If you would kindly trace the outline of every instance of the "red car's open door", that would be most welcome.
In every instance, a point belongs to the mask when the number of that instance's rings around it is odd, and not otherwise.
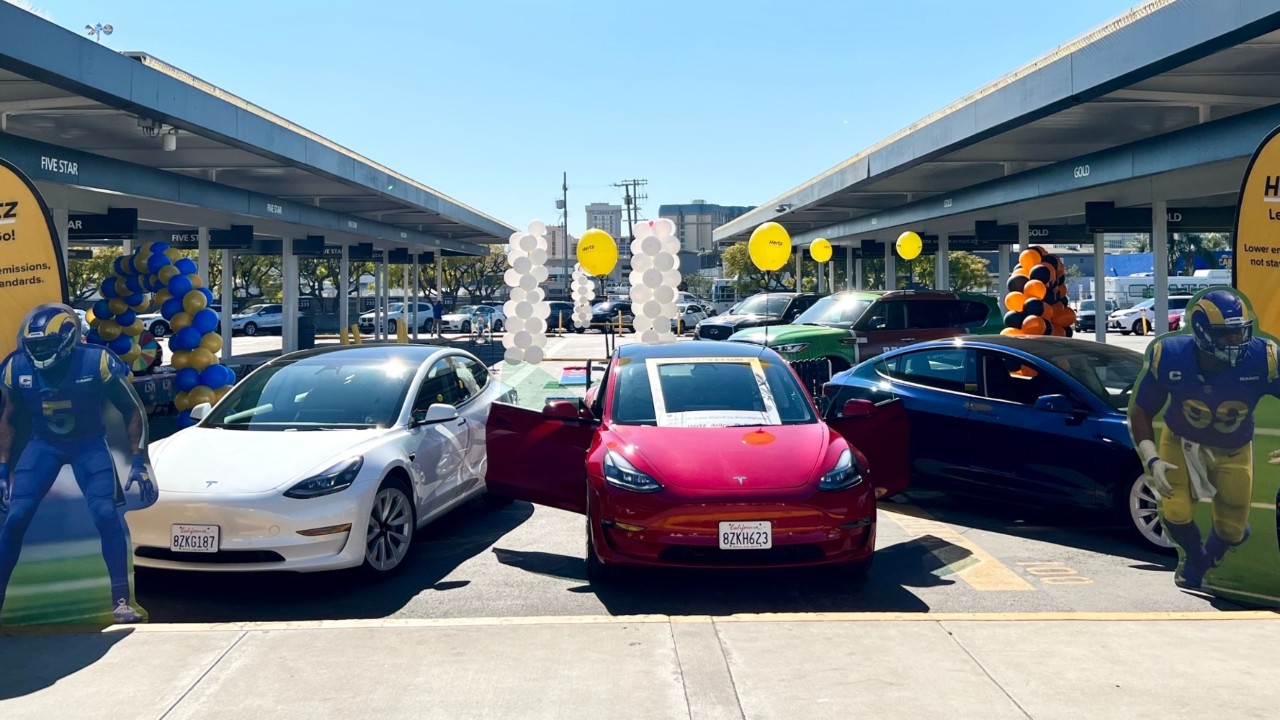
[[[910,476],[909,443],[909,428],[907,416],[901,399],[895,399],[873,406],[867,401],[856,401],[868,405],[866,414],[836,417],[827,420],[828,425],[866,456],[870,468],[868,475],[876,491],[877,497],[888,497],[904,491],[908,487]]]
[[[586,511],[586,476],[585,459],[595,427],[591,421],[552,418],[530,409],[495,403],[491,408],[486,428],[488,461],[486,483],[489,491],[497,495],[581,513]]]

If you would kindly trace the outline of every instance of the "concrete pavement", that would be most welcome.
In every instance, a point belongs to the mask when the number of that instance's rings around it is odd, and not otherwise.
[[[1156,715],[1163,719],[1212,717],[1271,718],[1280,700],[1272,659],[1280,638],[1280,615],[1269,612],[1228,613],[964,615],[871,613],[785,615],[581,617],[142,626],[91,633],[0,635],[0,717],[129,720],[133,718],[362,718],[686,718],[690,720],[776,718],[1123,718]]]

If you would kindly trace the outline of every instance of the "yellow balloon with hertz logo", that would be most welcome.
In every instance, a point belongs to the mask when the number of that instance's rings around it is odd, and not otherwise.
[[[826,263],[831,259],[833,252],[831,244],[826,238],[818,238],[811,243],[809,250],[812,259],[819,263]]]
[[[901,234],[897,240],[895,245],[897,253],[901,258],[908,261],[913,260],[920,255],[923,245],[921,237],[916,233],[912,231],[908,231]]]
[[[785,228],[779,224],[771,221],[762,224],[752,232],[748,245],[748,251],[753,264],[762,271],[769,272],[777,271],[786,265],[791,255],[792,249],[791,238]]]
[[[578,261],[587,272],[596,277],[602,277],[609,274],[617,264],[618,254],[618,248],[613,238],[605,231],[594,228],[586,231],[578,241],[576,253]]]

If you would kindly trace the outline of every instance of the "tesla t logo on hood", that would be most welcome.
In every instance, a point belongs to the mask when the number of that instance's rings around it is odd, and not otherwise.
[[[734,480],[740,485],[744,485],[744,484],[747,479],[745,476],[734,476]]]

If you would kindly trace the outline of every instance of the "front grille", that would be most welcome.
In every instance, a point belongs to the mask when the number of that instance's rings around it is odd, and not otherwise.
[[[781,546],[767,549],[725,550],[713,547],[679,546],[667,548],[660,553],[660,559],[674,563],[698,565],[754,565],[789,564],[821,561],[825,555],[818,545],[806,545]]]
[[[263,563],[284,562],[285,558],[281,555],[273,551],[220,551],[213,553],[194,553],[176,552],[166,548],[150,547],[140,547],[135,550],[136,555],[145,558],[177,562],[215,564]]]
[[[712,340],[727,340],[734,332],[731,327],[720,325],[708,325],[704,324],[698,327],[698,336],[703,339]]]

